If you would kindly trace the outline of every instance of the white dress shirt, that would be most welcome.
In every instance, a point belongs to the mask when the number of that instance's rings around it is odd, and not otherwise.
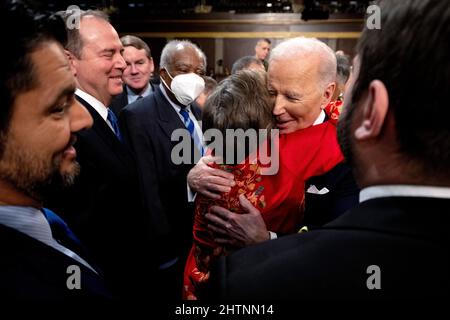
[[[194,124],[195,128],[195,132],[198,137],[202,143],[203,146],[203,136],[202,131],[200,125],[198,121],[195,117],[191,109],[191,105],[187,106],[186,106],[185,110],[187,110],[190,118],[191,120]],[[182,122],[183,123],[184,123],[184,119],[182,115],[180,113],[181,107],[178,105],[172,102],[168,96],[165,89],[164,85],[160,82],[160,88],[164,96],[174,109]]]
[[[84,100],[92,106],[102,118],[108,125],[113,132],[114,134],[115,132],[111,124],[107,118],[108,114],[108,108],[101,102],[97,99],[91,95],[78,88],[77,88],[75,92],[75,94]]]
[[[420,197],[435,198],[450,199],[450,188],[448,187],[429,186],[415,185],[378,185],[364,188],[360,191],[359,198],[359,203],[369,200],[378,198],[395,197]]]

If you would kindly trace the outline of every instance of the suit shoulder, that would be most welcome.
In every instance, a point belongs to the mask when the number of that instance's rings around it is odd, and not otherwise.
[[[155,106],[157,106],[158,102],[156,98],[153,94],[150,95],[142,99],[136,101],[128,105],[122,110],[124,113],[129,115],[134,114],[142,115],[143,114],[154,114],[156,113]]]

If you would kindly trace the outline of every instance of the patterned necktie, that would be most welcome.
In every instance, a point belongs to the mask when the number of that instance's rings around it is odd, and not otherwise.
[[[120,141],[122,141],[122,135],[121,135],[118,123],[118,120],[113,111],[111,111],[108,107],[108,114],[107,119],[111,125],[115,134]]]
[[[202,157],[204,152],[203,149],[202,143],[195,131],[195,127],[194,123],[190,117],[189,116],[189,112],[184,108],[183,108],[179,111],[182,116],[184,120],[184,123],[190,134],[195,144],[201,155]]]

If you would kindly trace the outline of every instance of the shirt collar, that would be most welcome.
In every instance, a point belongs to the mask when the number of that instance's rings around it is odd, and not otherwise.
[[[104,104],[97,99],[91,95],[78,88],[77,88],[75,92],[75,94],[84,100],[92,106],[100,115],[105,121],[107,120],[108,110]]]
[[[49,244],[53,241],[51,229],[49,224],[42,211],[36,208],[19,206],[0,206],[0,223],[11,228],[19,231],[27,235],[44,243]]]
[[[134,93],[128,86],[125,86],[127,93],[128,102],[131,103],[135,101],[136,101],[139,96],[145,97],[149,95],[152,91],[152,88],[149,82],[146,88],[142,93],[138,94]]]
[[[381,185],[377,186],[373,186],[367,187],[361,190],[359,196],[359,201],[362,202],[372,199],[390,197],[420,197],[437,198],[450,199],[450,188],[448,187],[429,186],[411,185]]]
[[[180,112],[181,108],[181,106],[173,102],[168,96],[166,90],[164,86],[161,81],[159,86],[161,90],[163,95],[166,99],[171,105],[175,110],[178,114]],[[190,111],[190,105],[189,105],[185,107],[185,111],[186,109],[189,113]]]
[[[324,110],[321,110],[321,111],[318,117],[313,124],[313,126],[318,125],[323,123],[325,119],[325,114]]]

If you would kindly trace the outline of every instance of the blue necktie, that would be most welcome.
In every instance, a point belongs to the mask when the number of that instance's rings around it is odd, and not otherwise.
[[[80,255],[84,250],[80,240],[77,237],[70,229],[67,225],[62,218],[61,218],[55,213],[47,208],[43,208],[42,210],[46,219],[49,223],[51,229],[53,238],[59,242],[64,246],[76,253]]]
[[[89,262],[90,258],[85,248],[81,242],[78,238],[68,226],[62,218],[52,211],[46,208],[42,208],[42,212],[49,223],[52,233],[53,238],[60,244],[75,253],[84,260],[98,273],[98,267],[91,262]]]
[[[194,123],[189,116],[189,114],[187,110],[183,108],[179,111],[182,116],[184,120],[184,123],[190,134],[197,148],[202,156],[203,156],[203,148],[201,140],[200,142],[200,137],[197,136],[195,131],[195,127]]]
[[[111,111],[108,107],[108,114],[107,119],[111,125],[115,134],[120,141],[122,141],[122,137],[120,131],[118,123],[118,120],[113,111]]]

